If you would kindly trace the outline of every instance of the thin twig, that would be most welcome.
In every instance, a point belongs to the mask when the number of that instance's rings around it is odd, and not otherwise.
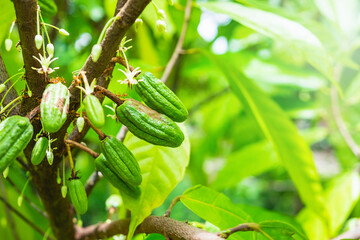
[[[70,145],[76,147],[89,154],[93,157],[96,158],[100,155],[91,149],[80,143],[70,140],[66,139],[65,142]]]
[[[99,92],[104,94],[107,97],[118,105],[120,105],[125,101],[123,100],[122,100],[116,95],[107,89],[100,86],[96,85],[94,89]]]
[[[163,75],[161,79],[164,82],[166,82],[171,72],[174,67],[177,60],[178,60],[180,53],[181,55],[183,45],[185,38],[186,32],[190,18],[192,4],[192,0],[187,0],[187,4],[186,4],[184,20],[180,36],[174,51],[169,62],[168,63],[164,71]]]
[[[6,206],[6,207],[12,211],[20,218],[31,227],[42,235],[45,235],[45,232],[33,223],[26,217],[21,213],[13,207],[1,196],[0,195],[0,199]],[[46,238],[52,240],[52,238],[48,237]]]
[[[333,116],[335,120],[337,126],[342,136],[350,149],[357,158],[360,158],[360,149],[352,137],[345,124],[343,118],[342,120],[341,111],[339,105],[339,101],[337,89],[336,89],[335,85],[332,85],[331,90],[331,107]],[[339,64],[337,64],[334,69],[334,72],[335,80],[339,82],[341,75],[343,67]]]
[[[96,132],[99,137],[100,140],[102,140],[106,138],[106,136],[100,129],[96,128],[86,116],[84,116],[84,118],[89,126]]]
[[[88,196],[92,193],[91,192],[99,180],[102,179],[102,175],[103,174],[99,173],[96,169],[92,174],[87,181],[85,185],[85,189]]]
[[[222,237],[226,239],[227,238],[232,234],[236,232],[243,231],[259,231],[259,227],[258,224],[254,223],[244,223],[235,227],[222,231],[218,233],[217,234],[217,235]]]
[[[125,137],[127,132],[128,132],[128,129],[124,124],[120,129],[116,137],[118,140],[123,141]]]
[[[43,211],[33,202],[25,195],[22,197],[28,202],[30,206],[40,214],[46,218],[48,218],[47,213]],[[21,194],[21,188],[20,190],[16,184],[15,186],[15,183],[11,180],[9,176],[6,179],[11,186],[20,194]]]
[[[174,198],[171,203],[169,207],[166,211],[164,215],[166,217],[170,217],[171,213],[172,210],[175,205],[180,201],[181,197],[182,196],[178,196]]]
[[[7,218],[9,222],[10,227],[13,235],[14,240],[18,240],[19,238],[16,228],[15,222],[14,221],[12,217],[9,209],[5,203],[5,207]],[[7,200],[7,196],[5,186],[3,181],[0,181],[1,191],[3,196],[5,200]]]
[[[39,112],[40,114],[40,105],[39,105],[36,107],[27,114],[26,117],[31,121]]]

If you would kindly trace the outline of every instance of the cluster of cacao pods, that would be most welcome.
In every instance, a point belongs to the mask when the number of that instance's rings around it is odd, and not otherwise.
[[[170,147],[179,147],[184,139],[184,134],[175,122],[181,122],[186,120],[188,113],[185,107],[178,97],[160,80],[150,73],[143,73],[134,88],[146,105],[133,99],[125,99],[116,109],[116,115],[119,121],[123,124],[136,136],[152,144]],[[139,164],[132,153],[116,137],[106,136],[100,143],[101,154],[95,160],[95,166],[111,184],[122,192],[135,198],[139,196],[141,192],[139,186],[142,180]],[[33,128],[28,118],[19,116],[12,116],[0,123],[0,172],[5,170],[27,145],[33,136]],[[69,92],[66,86],[60,82],[48,84],[43,94],[40,106],[41,122],[45,133],[53,133],[59,131],[66,121],[69,108]],[[68,183],[70,197],[77,212],[83,215],[87,210],[87,196],[83,185],[77,176],[73,176]],[[104,114],[100,101],[93,95],[87,94],[83,102],[85,109],[88,118],[95,127],[100,128],[105,124]],[[37,140],[32,152],[31,159],[32,164],[37,165],[47,156],[48,160],[52,157],[48,155],[51,141],[43,133]],[[81,125],[81,120],[76,125]]]

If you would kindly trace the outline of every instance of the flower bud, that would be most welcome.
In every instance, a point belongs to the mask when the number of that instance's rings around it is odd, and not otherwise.
[[[54,55],[54,45],[50,43],[48,43],[46,47],[48,55],[49,54],[50,55]]]
[[[61,188],[62,197],[65,198],[66,198],[67,192],[67,186],[65,185],[64,184]]]
[[[49,165],[52,165],[53,164],[54,156],[52,151],[47,150],[46,153],[46,155]]]
[[[23,197],[24,196],[20,195],[17,200],[17,203],[20,208],[21,206],[23,201]]]
[[[79,117],[77,120],[76,124],[79,131],[79,133],[81,133],[83,129],[84,125],[84,118],[83,117]]]
[[[99,44],[95,44],[92,49],[91,55],[92,53],[92,58],[93,62],[95,62],[99,59],[102,49],[101,45]]]
[[[8,38],[8,39],[5,40],[5,49],[8,51],[10,51],[12,46],[12,40]]]
[[[157,30],[161,33],[166,32],[166,22],[162,20],[158,20],[156,21],[156,25],[155,25]]]
[[[157,15],[160,20],[164,20],[166,16],[164,10],[160,9],[157,11]]]
[[[43,41],[43,37],[41,35],[37,35],[36,34],[35,39],[36,48],[39,49],[41,48]]]
[[[139,18],[137,18],[135,22],[135,31],[139,31],[137,30],[142,26],[143,22],[143,20]]]
[[[8,175],[9,171],[9,166],[3,171],[3,175],[4,179],[6,179]]]
[[[69,36],[69,33],[64,29],[59,29],[59,33],[62,35],[67,36]]]
[[[0,84],[0,93],[4,91],[5,89],[5,84]]]

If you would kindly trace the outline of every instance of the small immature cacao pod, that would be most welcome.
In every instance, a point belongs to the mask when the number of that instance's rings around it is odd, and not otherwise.
[[[140,190],[139,186],[135,186],[127,183],[127,182],[122,180],[121,176],[117,175],[117,171],[114,171],[113,167],[112,166],[107,160],[102,153],[95,160],[95,166],[97,170],[101,172],[104,177],[115,187],[119,189],[120,193],[124,193],[132,197],[136,198],[140,196]]]
[[[49,144],[49,140],[45,137],[40,137],[36,143],[32,151],[31,160],[31,161],[33,165],[37,165],[41,163],[41,162],[44,158],[46,154],[46,150]]]
[[[92,49],[91,53],[93,62],[97,62],[97,61],[99,58],[101,54],[102,50],[102,46],[99,44],[95,44],[92,48]]]
[[[69,105],[69,92],[66,86],[59,82],[55,84],[48,84],[43,94],[42,99],[40,106],[41,120],[43,127],[46,132],[53,133],[58,131],[66,121]]]
[[[142,181],[142,178],[139,165],[133,154],[127,149],[123,143],[114,137],[107,136],[104,140],[101,141],[100,145],[101,151],[105,157],[111,168],[113,172],[126,183],[132,185],[140,185]]]
[[[99,128],[103,127],[105,123],[105,118],[103,109],[101,104],[99,100],[96,96],[92,95],[87,95],[83,101],[84,106],[87,116],[92,124],[96,127]]]
[[[83,117],[79,117],[78,119],[77,117],[77,121],[76,124],[79,132],[81,133],[83,129],[84,125],[84,118]]]
[[[88,208],[88,204],[87,195],[84,186],[80,180],[81,179],[71,179],[69,183],[69,191],[70,197],[74,207],[77,212],[77,213],[82,214],[86,213]]]
[[[180,146],[184,139],[184,134],[176,124],[168,117],[155,111],[139,102],[133,99],[126,99],[124,103],[117,107],[116,112],[117,117],[121,123],[122,123],[136,136],[152,144],[157,145],[172,147],[176,147]]]
[[[181,101],[162,81],[158,79],[151,73],[145,72],[139,77],[143,80],[138,82],[135,86],[135,90],[146,104],[147,105],[158,112],[166,115],[174,121],[177,122],[182,122],[186,120],[188,115],[188,112],[184,105]]]
[[[15,159],[25,148],[29,142],[32,138],[33,134],[33,128],[28,118],[19,116],[18,115],[9,117],[0,123],[0,172],[3,172]]]

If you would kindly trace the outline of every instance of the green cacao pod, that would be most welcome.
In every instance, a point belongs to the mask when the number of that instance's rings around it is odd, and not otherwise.
[[[49,140],[45,137],[40,137],[36,143],[32,151],[31,160],[31,161],[33,165],[37,165],[41,163],[41,162],[44,158],[46,154],[46,150],[49,144]]]
[[[101,151],[107,160],[107,161],[111,167],[112,171],[116,173],[116,175],[128,184],[135,185],[141,185],[142,178],[139,165],[133,154],[123,145],[123,143],[114,137],[109,136],[102,140],[100,144]]]
[[[103,127],[105,123],[105,118],[103,109],[101,104],[99,100],[96,96],[92,95],[87,95],[83,101],[83,102],[87,116],[92,124],[96,127],[99,128]]]
[[[67,115],[69,106],[69,92],[66,86],[59,82],[55,84],[48,84],[43,94],[42,99],[40,106],[41,120],[44,130],[50,133],[56,132],[60,129],[67,119]]]
[[[128,183],[122,180],[121,176],[117,175],[117,173],[113,168],[111,164],[107,161],[103,154],[100,154],[98,158],[95,159],[95,166],[98,171],[100,171],[107,181],[108,180],[115,188],[119,189],[120,193],[124,193],[135,198],[139,197],[141,192],[139,186],[135,186]]]
[[[151,73],[145,72],[139,77],[143,80],[138,82],[135,86],[135,90],[146,104],[147,105],[158,112],[166,115],[174,121],[177,122],[182,122],[186,120],[188,115],[188,112],[184,105],[181,101],[162,81],[158,79]]]
[[[19,116],[11,116],[6,119],[0,123],[0,172],[3,172],[15,159],[25,148],[29,142],[32,138],[33,134],[33,128],[28,118]]]
[[[117,117],[121,123],[128,127],[129,130],[136,136],[152,144],[157,145],[172,147],[176,147],[180,146],[184,139],[184,135],[178,126],[170,118],[165,115],[159,113],[137,101],[133,99],[126,99],[124,103],[117,107],[116,112]]]
[[[88,208],[88,204],[87,195],[84,186],[80,180],[81,179],[71,179],[68,186],[69,190],[70,197],[74,207],[77,212],[77,213],[82,214],[86,213]]]

